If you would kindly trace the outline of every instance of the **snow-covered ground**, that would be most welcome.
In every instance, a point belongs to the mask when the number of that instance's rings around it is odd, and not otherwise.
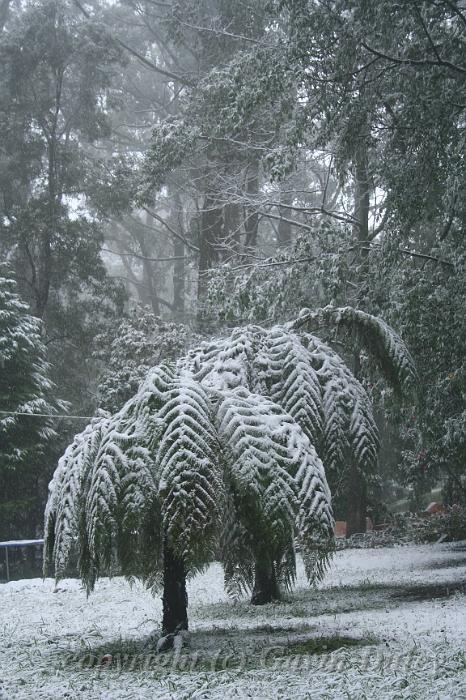
[[[0,699],[104,698],[109,700],[145,698],[256,698],[369,699],[466,698],[466,542],[461,543],[338,552],[326,577],[318,589],[309,590],[300,568],[297,587],[288,602],[256,608],[244,601],[230,602],[224,593],[221,566],[213,565],[189,584],[190,644],[177,654],[152,655],[148,640],[152,631],[160,627],[161,604],[139,585],[131,587],[122,579],[102,579],[89,599],[76,580],[62,581],[56,589],[53,580],[26,580],[0,585]],[[111,666],[100,663],[105,652],[114,654]]]

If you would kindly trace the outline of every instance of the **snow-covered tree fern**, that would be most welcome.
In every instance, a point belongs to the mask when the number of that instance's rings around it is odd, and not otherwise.
[[[116,414],[99,416],[77,437],[60,462],[51,485],[46,514],[46,567],[53,560],[57,576],[63,575],[73,545],[78,549],[81,576],[91,590],[97,577],[116,563],[127,577],[138,576],[152,586],[164,583],[164,628],[168,633],[187,624],[185,578],[218,556],[223,560],[228,588],[253,589],[253,602],[265,602],[279,595],[281,586],[291,587],[295,574],[295,543],[299,543],[309,579],[315,582],[323,573],[333,543],[333,516],[325,469],[345,470],[345,460],[355,460],[361,470],[373,470],[377,456],[378,438],[367,393],[338,356],[315,336],[299,331],[299,323],[265,329],[254,325],[234,330],[229,337],[205,342],[176,364],[152,368],[136,394]],[[399,340],[395,353],[401,358],[405,349]],[[400,372],[399,382],[407,378]]]
[[[358,345],[362,347],[374,358],[383,374],[394,390],[399,394],[415,388],[417,377],[414,362],[406,346],[398,334],[384,321],[361,310],[350,307],[336,307],[330,305],[311,311],[307,309],[302,310],[298,319],[289,325],[296,329],[315,326],[321,324],[345,328],[351,332]]]

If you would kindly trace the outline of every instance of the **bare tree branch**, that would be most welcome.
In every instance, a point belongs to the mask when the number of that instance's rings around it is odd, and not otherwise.
[[[129,252],[128,253],[115,251],[107,248],[102,248],[101,250],[108,253],[119,256],[131,257],[152,262],[170,262],[180,260],[184,260],[188,258],[188,256],[182,256],[166,257],[156,258],[144,256],[140,254]]]
[[[171,234],[176,238],[181,241],[190,249],[196,252],[199,252],[199,248],[193,244],[178,232],[172,227],[160,216],[155,212],[150,209],[144,205],[142,205],[143,210],[145,211],[152,217],[164,225]]]
[[[466,67],[456,65],[451,62],[444,59],[437,60],[427,59],[422,59],[404,58],[388,55],[372,47],[363,41],[361,44],[365,49],[374,55],[385,60],[395,64],[406,65],[410,65],[422,67],[444,67],[454,72],[460,73],[462,75],[466,75]]]

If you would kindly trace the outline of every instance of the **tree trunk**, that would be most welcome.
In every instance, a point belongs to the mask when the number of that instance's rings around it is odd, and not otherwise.
[[[354,534],[366,532],[366,521],[367,491],[364,477],[356,466],[352,466],[349,477],[349,485],[347,497],[348,503],[346,537],[349,537]]]
[[[164,550],[163,593],[163,616],[162,627],[164,635],[170,634],[176,631],[188,629],[188,617],[187,612],[188,598],[186,588],[186,575],[184,563],[181,559],[177,557],[167,540],[165,538]]]
[[[240,205],[234,202],[225,205],[223,209],[225,246],[228,254],[234,253],[234,254],[239,255],[241,251],[241,240],[242,218],[242,213]]]
[[[252,163],[248,171],[246,183],[246,193],[249,199],[248,203],[245,208],[244,217],[245,242],[244,247],[246,252],[257,247],[257,239],[259,219],[256,201],[259,189],[259,166],[257,161]]]
[[[152,263],[148,258],[150,257],[150,250],[146,243],[146,233],[143,231],[136,231],[135,234],[141,253],[142,258],[143,277],[142,278],[144,287],[146,291],[148,300],[155,316],[160,316],[160,306],[156,288],[156,281],[154,278],[154,273]],[[150,216],[146,211],[145,222],[146,226],[150,226]]]
[[[205,298],[207,291],[207,277],[206,272],[211,269],[218,260],[219,256],[219,244],[221,240],[223,225],[223,221],[222,208],[213,196],[207,194],[204,199],[203,208],[201,215],[199,249],[199,267],[198,290],[198,301],[202,302]]]
[[[3,30],[8,18],[9,10],[11,2],[11,0],[1,0],[0,3],[0,31],[2,31]]]
[[[173,237],[173,254],[175,258],[180,258],[174,261],[173,274],[173,309],[176,315],[176,319],[180,321],[185,321],[185,278],[186,274],[184,257],[185,255],[185,246],[182,240]],[[181,198],[178,192],[174,190],[173,197],[175,211],[172,210],[172,218],[174,226],[178,226],[181,232],[185,234],[183,229],[182,208]]]
[[[182,258],[185,254],[185,247],[183,242],[176,240],[174,240],[173,248],[174,256],[181,259],[179,259],[174,261],[173,274],[173,308],[178,320],[184,320],[185,310],[185,262]]]
[[[356,222],[355,227],[355,237],[361,243],[363,248],[366,248],[369,241],[369,220],[370,198],[370,191],[371,187],[369,179],[367,145],[362,139],[362,137],[356,153],[354,165],[355,177],[355,197],[354,218]],[[367,259],[367,250],[361,250],[361,258],[365,267]]]
[[[355,182],[355,198],[354,215],[355,221],[354,236],[361,245],[360,256],[361,262],[359,280],[360,287],[366,273],[368,261],[367,251],[361,248],[367,248],[369,243],[369,225],[370,187],[368,167],[368,155],[365,137],[361,135],[354,160]],[[353,534],[366,532],[367,491],[365,478],[356,465],[352,465],[349,475],[347,497],[347,529],[346,536],[349,537]],[[354,356],[353,374],[359,379],[361,371],[359,350],[356,350]],[[357,298],[357,307],[361,308],[362,300]]]
[[[290,213],[290,209],[280,207],[279,212],[280,216],[285,218],[280,219],[278,223],[278,243],[282,246],[287,246],[292,240],[292,228],[289,219]],[[280,202],[284,204],[291,205],[293,199],[292,194],[287,192],[280,195]]]
[[[279,587],[273,565],[269,562],[265,563],[256,563],[255,570],[255,578],[251,601],[252,605],[261,605],[272,602],[275,600],[280,600],[281,596]]]

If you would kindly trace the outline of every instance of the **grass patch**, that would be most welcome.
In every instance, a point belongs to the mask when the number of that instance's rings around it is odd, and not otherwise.
[[[156,678],[164,678],[170,673],[245,671],[293,664],[294,658],[300,666],[299,658],[325,655],[342,648],[360,647],[375,643],[373,639],[363,639],[337,635],[316,637],[293,629],[263,628],[258,629],[225,631],[222,639],[216,634],[211,635],[209,630],[194,634],[191,645],[177,652],[171,651],[157,655],[148,638],[141,640],[128,640],[118,639],[92,646],[83,645],[82,649],[74,652],[56,652],[61,670],[101,673],[130,672],[145,672]]]
[[[290,642],[286,648],[287,653],[295,655],[302,654],[322,654],[332,652],[343,647],[357,647],[366,646],[377,642],[371,638],[362,639],[336,635],[331,637],[324,636],[317,638],[311,638],[302,641]]]

